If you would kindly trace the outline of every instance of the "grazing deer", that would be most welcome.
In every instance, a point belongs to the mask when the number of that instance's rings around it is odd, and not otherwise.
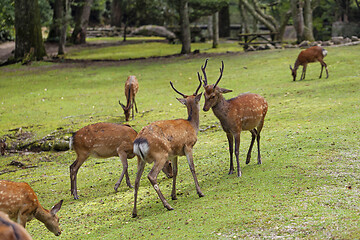
[[[6,142],[6,138],[2,139],[0,139],[0,149],[1,155],[4,155],[6,150],[6,145],[7,147]]]
[[[31,236],[29,234],[24,227],[17,223],[11,220],[8,216],[8,215],[3,212],[0,211],[0,239],[3,240],[32,240]]]
[[[227,89],[221,88],[217,86],[222,77],[224,66],[223,61],[220,70],[220,76],[215,84],[211,85],[208,85],[205,69],[207,64],[208,59],[205,60],[205,65],[201,67],[204,76],[203,85],[205,89],[204,95],[205,99],[203,110],[207,111],[211,108],[216,117],[219,119],[223,129],[226,132],[229,145],[230,161],[230,167],[229,174],[232,174],[234,170],[233,161],[233,150],[234,138],[235,140],[235,155],[237,163],[237,175],[241,177],[241,170],[239,164],[239,157],[240,135],[241,131],[247,130],[251,132],[252,138],[250,146],[247,154],[246,165],[250,162],[252,148],[256,137],[258,148],[258,164],[261,164],[260,145],[260,133],[264,124],[264,120],[268,107],[266,100],[262,96],[251,93],[245,93],[231,99],[227,100],[223,97],[223,94],[233,91]]]
[[[131,159],[135,156],[133,152],[133,142],[137,135],[136,131],[128,125],[122,125],[111,123],[96,123],[83,127],[74,134],[70,141],[70,149],[74,149],[77,155],[76,159],[70,167],[71,193],[74,197],[74,199],[78,199],[77,188],[77,173],[82,164],[92,155],[98,158],[107,158],[117,156],[119,156],[123,166],[123,170],[121,175],[114,188],[116,192],[125,174],[128,187],[132,187],[128,174],[128,164],[127,159]],[[168,177],[172,177],[172,171],[171,166],[168,162],[164,167],[163,171]]]
[[[327,77],[325,78],[328,78],[328,72],[327,65],[323,60],[323,58],[327,55],[327,51],[321,47],[319,46],[314,46],[300,52],[296,61],[295,62],[294,67],[293,69],[290,64],[290,68],[291,72],[292,70],[293,81],[295,81],[296,80],[297,70],[301,64],[303,68],[302,74],[300,80],[305,79],[307,64],[310,63],[319,61],[321,65],[321,72],[319,78],[323,77],[322,76],[323,69],[325,66]]]
[[[135,106],[136,113],[138,113],[137,106],[136,107],[135,97],[138,91],[139,85],[138,86],[138,81],[136,77],[131,75],[131,77],[130,75],[125,83],[125,94],[127,101],[127,105],[125,106],[119,101],[119,103],[121,106],[123,108],[126,121],[129,121],[130,113],[130,109],[132,109],[132,119],[134,119],[134,104]]]
[[[23,182],[15,182],[3,180],[0,180],[0,211],[2,211],[9,215],[10,219],[11,219],[21,225],[25,228],[27,222],[33,219],[34,217],[38,220],[44,223],[48,230],[58,236],[62,233],[59,226],[59,219],[56,214],[60,209],[64,200],[62,200],[50,209],[50,211],[43,208],[40,203],[34,191],[27,183]]]
[[[178,98],[176,99],[187,107],[188,116],[187,120],[183,119],[156,121],[142,128],[134,142],[134,152],[138,157],[138,170],[135,182],[133,217],[137,217],[137,198],[140,181],[146,163],[155,163],[148,176],[148,178],[162,202],[165,208],[169,210],[173,210],[164,197],[157,183],[157,176],[160,171],[168,159],[172,160],[173,174],[173,183],[171,195],[172,199],[176,201],[177,156],[186,156],[191,172],[193,176],[197,192],[200,198],[204,196],[200,189],[195,170],[192,151],[197,139],[197,134],[199,130],[199,111],[200,107],[199,103],[202,93],[198,94],[198,92],[201,86],[201,82],[193,95],[186,95],[176,90],[170,81],[171,86],[176,93],[180,94],[183,98]]]

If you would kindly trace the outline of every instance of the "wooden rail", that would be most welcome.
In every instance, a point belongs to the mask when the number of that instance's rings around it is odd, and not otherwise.
[[[253,45],[260,44],[267,44],[267,43],[271,44],[275,46],[276,43],[280,43],[280,41],[276,41],[274,40],[276,37],[278,33],[279,32],[268,32],[266,33],[252,33],[238,34],[239,40],[243,40],[241,39],[244,38],[244,42],[240,42],[239,45],[244,45],[244,49],[247,49],[250,45],[255,44]],[[256,39],[257,39],[260,38],[264,40],[265,41],[259,42],[260,41],[254,42],[252,42]],[[271,40],[267,37],[265,36],[270,36]]]

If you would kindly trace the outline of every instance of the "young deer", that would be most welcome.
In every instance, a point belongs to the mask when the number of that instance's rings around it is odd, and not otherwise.
[[[2,139],[0,139],[0,151],[1,155],[4,155],[6,150],[6,138]]]
[[[133,152],[133,142],[137,135],[136,131],[128,125],[122,125],[111,123],[96,123],[83,127],[74,134],[70,142],[70,149],[73,148],[77,154],[77,158],[70,167],[71,193],[74,197],[74,199],[78,199],[77,188],[77,173],[82,164],[92,155],[98,158],[107,158],[117,156],[119,156],[123,166],[123,170],[121,175],[114,188],[116,192],[125,174],[128,187],[132,187],[128,174],[128,164],[127,159],[131,159],[135,156]],[[164,167],[163,171],[168,177],[172,177],[172,171],[171,166],[168,162]]]
[[[157,193],[163,204],[168,210],[173,210],[164,197],[157,183],[157,175],[169,158],[172,162],[173,172],[173,183],[171,195],[172,199],[176,201],[177,156],[186,156],[191,172],[193,176],[197,192],[200,198],[204,196],[200,189],[195,170],[192,151],[197,139],[197,134],[199,130],[199,103],[202,93],[198,94],[198,92],[201,86],[201,82],[193,95],[187,95],[183,94],[174,88],[173,84],[170,82],[171,86],[176,93],[180,94],[183,98],[178,98],[176,99],[187,107],[188,116],[187,120],[183,119],[156,121],[145,127],[140,131],[134,142],[134,152],[138,157],[138,170],[135,182],[133,217],[137,217],[137,196],[141,177],[146,163],[155,163],[148,176],[148,178]]]
[[[62,233],[59,226],[59,219],[56,214],[60,209],[64,200],[62,200],[50,209],[50,211],[43,208],[40,203],[34,191],[27,183],[23,182],[15,182],[3,180],[0,180],[0,211],[2,211],[9,215],[10,219],[17,222],[25,228],[27,222],[33,219],[34,217],[38,220],[44,223],[48,230],[58,236]]]
[[[292,70],[293,81],[295,81],[296,80],[297,70],[301,64],[303,68],[302,74],[300,80],[305,79],[307,64],[310,63],[319,61],[321,65],[321,72],[319,78],[323,77],[322,76],[323,69],[325,66],[327,77],[325,78],[328,78],[328,71],[326,63],[322,59],[327,55],[327,51],[321,47],[317,46],[313,46],[300,52],[296,61],[295,62],[294,67],[293,69],[290,64],[290,68],[291,72]]]
[[[3,212],[0,211],[0,239],[3,240],[32,240],[31,236],[29,234],[24,227],[17,223],[11,220],[8,216],[8,215]]]
[[[137,106],[136,107],[135,97],[138,91],[139,85],[138,86],[138,81],[136,77],[131,75],[131,77],[130,75],[125,83],[125,94],[127,101],[127,105],[125,106],[119,101],[119,103],[121,106],[123,108],[126,121],[129,121],[130,113],[130,109],[132,109],[132,119],[134,119],[134,104],[135,106],[136,113],[138,113]]]
[[[233,91],[227,89],[221,88],[217,86],[222,77],[224,66],[223,61],[220,70],[220,76],[216,83],[212,85],[208,85],[205,69],[207,64],[208,59],[206,59],[204,67],[201,67],[204,76],[204,80],[203,80],[205,91],[204,95],[205,99],[203,110],[207,111],[212,108],[214,115],[219,119],[223,129],[226,132],[229,145],[230,161],[230,167],[229,174],[232,174],[234,170],[233,161],[233,150],[234,138],[235,140],[235,155],[237,163],[237,176],[241,177],[241,170],[239,164],[239,157],[240,135],[241,131],[247,130],[251,132],[252,138],[250,146],[247,154],[246,165],[250,162],[252,148],[256,137],[258,148],[258,164],[261,164],[260,145],[260,133],[264,124],[264,120],[268,107],[266,100],[262,96],[251,93],[245,93],[231,99],[227,100],[223,97],[223,94]]]

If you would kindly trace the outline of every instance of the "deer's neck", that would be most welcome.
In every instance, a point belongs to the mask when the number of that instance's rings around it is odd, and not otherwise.
[[[227,117],[229,110],[229,105],[230,105],[228,101],[221,95],[220,95],[216,105],[215,104],[212,108],[214,114],[220,121],[223,126],[226,123]]]
[[[44,223],[48,222],[48,221],[50,217],[50,212],[45,209],[41,206],[39,206],[36,211],[34,215],[36,219]]]
[[[188,106],[187,105],[188,113],[188,119],[187,119],[196,131],[197,134],[199,130],[199,112],[200,108],[199,104],[192,104]]]
[[[294,70],[297,70],[298,69],[300,65],[300,61],[297,59],[295,62],[294,66]]]

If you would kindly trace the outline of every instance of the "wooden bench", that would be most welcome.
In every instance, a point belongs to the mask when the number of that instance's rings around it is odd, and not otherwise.
[[[276,43],[281,43],[280,41],[276,41],[274,40],[276,36],[279,33],[275,32],[268,32],[266,33],[252,33],[238,34],[239,40],[243,40],[241,39],[244,38],[244,42],[239,42],[239,45],[244,45],[244,49],[247,49],[250,45],[267,44],[272,44],[274,47]],[[260,38],[264,40],[265,41],[258,41],[252,42],[257,39]],[[270,40],[268,37],[265,36],[270,36]]]

